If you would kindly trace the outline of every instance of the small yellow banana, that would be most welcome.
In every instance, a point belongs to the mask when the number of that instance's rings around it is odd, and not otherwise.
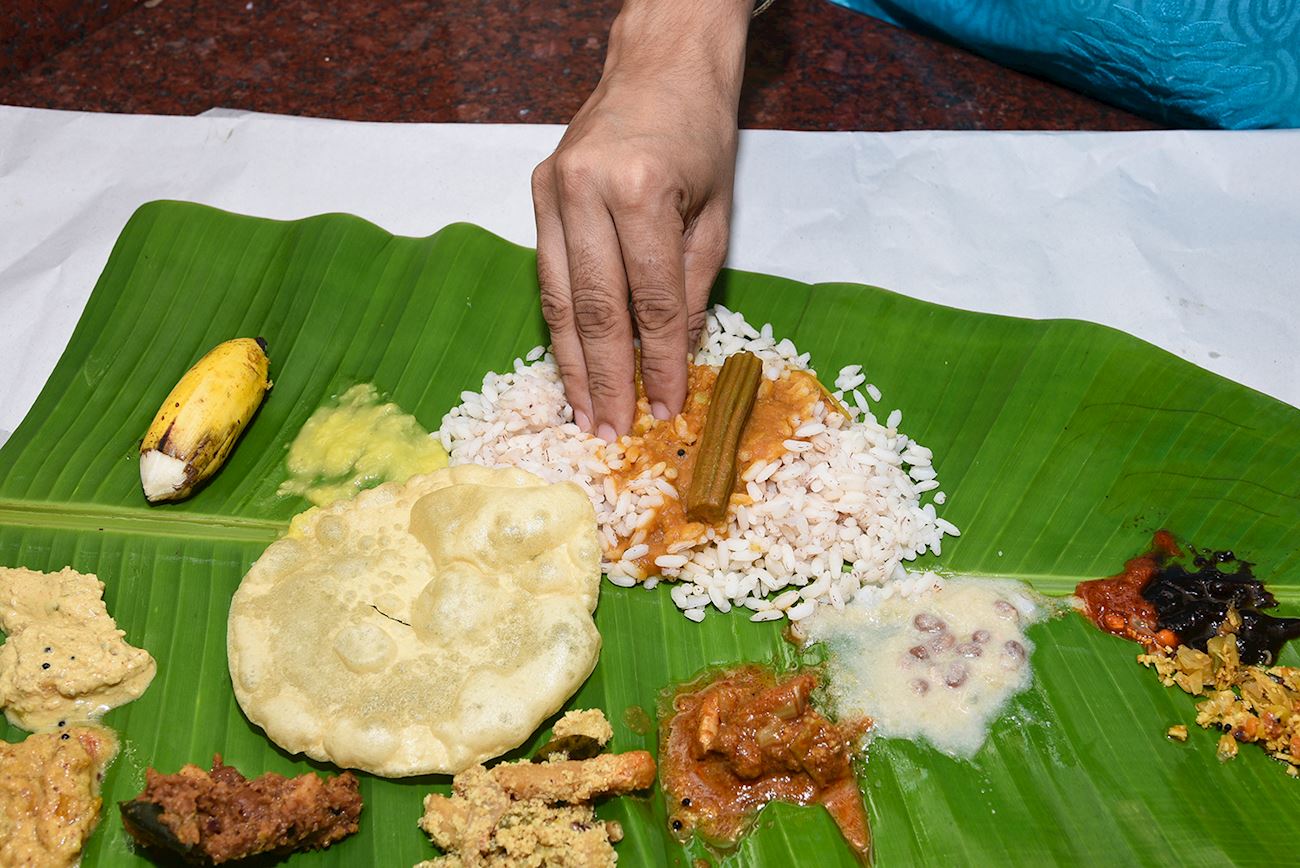
[[[140,474],[145,497],[152,503],[186,498],[194,488],[218,470],[271,386],[268,376],[269,363],[263,339],[238,338],[217,345],[188,370],[172,390],[155,417],[141,443]]]

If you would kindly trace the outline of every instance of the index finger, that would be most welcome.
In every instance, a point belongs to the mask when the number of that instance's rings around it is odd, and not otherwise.
[[[576,327],[571,296],[565,238],[555,193],[555,174],[550,160],[538,165],[533,175],[534,208],[537,228],[537,268],[541,299],[541,309],[551,334],[552,348],[568,400],[573,411],[575,422],[583,432],[592,433],[592,409],[588,390],[586,366],[581,343]]]
[[[639,208],[616,213],[614,217],[625,266],[632,308],[641,340],[641,369],[643,385],[655,419],[667,419],[679,413],[685,401],[687,386],[688,315],[685,287],[683,224],[680,214],[666,201],[659,207]]]
[[[636,402],[634,376],[633,337],[627,302],[626,278],[616,231],[604,201],[592,191],[589,195],[574,197],[561,194],[560,205],[568,255],[570,294],[577,333],[581,341],[592,411],[592,421],[597,435],[609,443],[631,429]]]

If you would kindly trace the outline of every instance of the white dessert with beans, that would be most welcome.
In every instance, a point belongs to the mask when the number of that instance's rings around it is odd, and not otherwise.
[[[837,715],[842,717],[869,716],[875,720],[875,736],[925,740],[946,754],[971,758],[985,741],[991,722],[1001,714],[1009,699],[1032,683],[1030,660],[1033,647],[1024,629],[1045,614],[1044,602],[1023,584],[1005,579],[963,578],[943,580],[938,587],[904,598],[893,596],[881,601],[859,599],[839,612],[829,609],[817,613],[804,630],[809,641],[824,643],[828,650],[828,684]]]

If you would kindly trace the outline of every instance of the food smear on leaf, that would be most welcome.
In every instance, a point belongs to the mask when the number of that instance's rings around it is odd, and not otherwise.
[[[359,492],[387,482],[403,482],[415,475],[428,473],[447,466],[448,457],[437,438],[431,437],[415,418],[393,403],[382,401],[375,385],[358,383],[341,394],[335,404],[318,408],[304,424],[289,449],[287,465],[291,477],[279,487],[279,495],[299,495],[319,507],[354,496]]]
[[[940,578],[932,573],[917,574],[899,585],[864,590],[842,610],[824,608],[796,627],[805,643],[821,643],[827,651],[826,678],[833,709],[842,719],[869,715],[875,722],[871,736],[925,741],[946,754],[958,758],[972,758],[985,742],[992,722],[1000,716],[1012,698],[1032,684],[1031,657],[1034,647],[1024,630],[1050,612],[1050,604],[1019,581],[980,577]]]
[[[99,822],[101,806],[100,790],[106,768],[117,754],[118,740],[110,730],[93,726],[71,726],[61,731],[33,734],[15,745],[0,741],[0,866],[40,866],[44,868],[70,868],[80,862],[82,849]]]
[[[545,761],[503,763],[489,770],[478,764],[454,776],[451,797],[432,793],[424,800],[424,814],[418,823],[444,855],[420,864],[417,868],[451,868],[484,865],[523,866],[571,866],[575,868],[612,868],[618,861],[613,845],[624,837],[620,823],[598,819],[592,801],[650,789],[654,784],[656,768],[653,756],[645,750],[620,754],[604,754],[580,760],[557,754]],[[586,711],[582,730],[590,736],[595,715],[609,728],[599,710]],[[560,737],[573,737],[579,733],[570,731]]]
[[[818,681],[810,672],[781,677],[761,666],[751,665],[708,675],[683,687],[670,698],[661,727],[661,774],[672,832],[682,841],[698,832],[707,843],[729,847],[748,830],[761,807],[773,801],[825,806],[855,853],[865,860],[870,854],[871,839],[862,795],[858,789],[853,764],[855,745],[872,722],[863,716],[836,725],[812,708],[810,696]]]
[[[643,736],[649,734],[654,727],[654,721],[646,709],[639,705],[633,705],[624,710],[623,721],[630,731],[637,735]]]
[[[148,687],[157,671],[155,661],[147,651],[131,646],[107,610],[102,597],[104,586],[94,574],[83,574],[67,568],[52,574],[21,568],[0,568],[0,627],[8,637],[0,649],[0,700],[10,724],[31,731],[62,728],[72,723],[95,720],[105,712],[138,698]]]
[[[125,829],[142,846],[168,851],[191,863],[216,865],[264,854],[283,856],[299,850],[323,849],[358,831],[362,803],[357,780],[349,771],[327,779],[310,772],[290,779],[271,771],[250,781],[217,754],[210,772],[189,764],[175,774],[163,775],[151,768],[146,771],[146,785],[141,795],[119,805]]]

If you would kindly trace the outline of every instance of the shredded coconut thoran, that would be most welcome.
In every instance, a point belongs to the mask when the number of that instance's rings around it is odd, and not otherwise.
[[[471,868],[490,865],[505,868],[546,868],[553,865],[568,868],[610,868],[618,863],[613,844],[623,838],[620,824],[596,818],[591,800],[600,797],[626,794],[651,787],[655,777],[655,760],[647,751],[634,751],[622,754],[607,754],[584,760],[555,759],[541,763],[522,762],[501,764],[489,770],[479,764],[455,776],[452,796],[428,795],[419,825],[445,854],[416,868]]]
[[[1239,656],[1236,633],[1241,621],[1236,611],[1230,611],[1218,635],[1209,639],[1205,653],[1187,645],[1160,649],[1137,658],[1140,663],[1155,670],[1164,685],[1178,687],[1191,695],[1208,697],[1197,705],[1196,724],[1222,731],[1217,751],[1219,759],[1225,761],[1237,756],[1238,743],[1256,742],[1271,756],[1286,764],[1288,774],[1300,778],[1300,669],[1293,667],[1242,666]]]

